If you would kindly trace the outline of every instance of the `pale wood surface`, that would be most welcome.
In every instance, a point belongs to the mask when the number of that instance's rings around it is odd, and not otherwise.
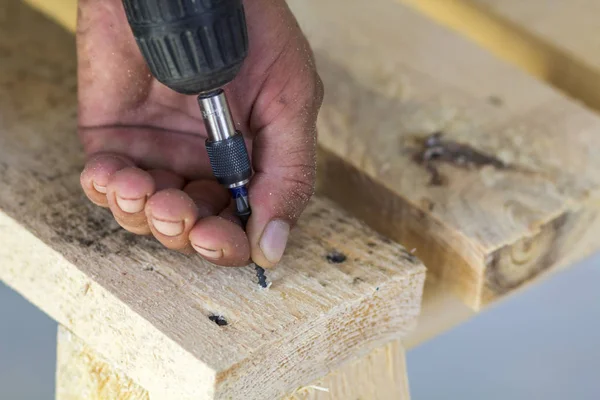
[[[16,1],[0,1],[0,53],[8,55],[0,65],[0,222],[0,278],[69,329],[153,394],[167,394],[180,398],[226,398],[243,393],[248,398],[274,398],[322,376],[345,361],[364,355],[370,350],[404,334],[412,328],[418,315],[425,267],[400,246],[381,237],[318,197],[313,201],[292,236],[289,250],[281,266],[268,274],[274,285],[267,291],[257,288],[252,269],[219,269],[193,257],[187,257],[166,251],[150,239],[134,237],[119,229],[106,212],[86,202],[77,183],[83,160],[75,132],[75,62],[73,37]],[[325,255],[335,248],[349,256],[343,264],[328,264]],[[230,324],[221,328],[207,318],[212,312],[224,316]]]
[[[468,306],[456,295],[452,291],[448,286],[448,282],[430,273],[427,277],[424,289],[421,312],[419,316],[416,328],[407,335],[402,341],[405,349],[409,350],[420,345],[453,328],[468,320],[477,314],[475,310]]]
[[[22,0],[43,12],[68,29],[74,31],[76,27],[77,11],[77,6],[78,0]]]
[[[320,120],[321,176],[327,183],[321,186],[329,195],[379,230],[403,243],[425,262],[433,273],[450,284],[470,306],[476,308],[510,292],[556,266],[568,264],[596,250],[600,244],[600,222],[597,218],[600,182],[600,158],[596,155],[600,144],[600,119],[545,85],[495,58],[482,49],[394,1],[376,0],[366,4],[359,0],[291,0],[291,4],[313,44],[326,88],[326,97]],[[442,132],[444,140],[466,145],[493,158],[495,162],[481,167],[460,167],[461,160],[432,163],[444,178],[441,185],[432,185],[432,172],[414,159],[423,151],[423,140],[435,132]]]
[[[321,380],[314,381],[313,385],[299,388],[285,400],[389,400],[406,400],[410,399],[406,369],[404,350],[401,343],[397,341],[373,351],[367,356],[362,359],[349,363]]]
[[[548,0],[396,0],[410,5],[442,24],[460,32],[495,54],[546,81],[570,95],[597,109],[600,108],[600,57],[596,50],[600,41],[596,33],[600,25],[595,17],[600,9],[600,3],[594,0],[578,0],[570,1]]]
[[[56,400],[149,400],[148,392],[134,382],[122,372],[113,367],[109,361],[105,359],[65,328],[59,325],[57,339]]]
[[[404,348],[398,340],[375,350],[365,357],[348,363],[335,371],[307,386],[300,387],[283,397],[287,400],[343,400],[348,399],[383,400],[406,400],[410,399],[406,369]],[[57,400],[77,400],[81,399],[98,400],[112,399],[117,400],[146,400],[150,398],[148,392],[133,381],[80,339],[63,327],[59,325],[57,345],[57,381],[56,396]]]
[[[512,0],[466,0],[466,2],[497,21],[507,29],[516,32],[523,41],[531,43],[545,60],[546,72],[543,77],[556,86],[598,110],[600,106],[600,38],[598,34],[600,23],[597,17],[600,11],[600,2],[593,0],[573,0],[567,1],[545,0],[530,0],[526,1]]]
[[[518,29],[523,33],[527,33],[577,59],[597,68],[600,68],[600,54],[597,50],[600,46],[600,37],[597,33],[600,26],[600,22],[597,17],[600,12],[600,3],[596,0],[572,0],[568,1],[546,0],[530,0],[526,1],[514,0],[465,0],[483,6],[485,10],[505,19],[513,24],[514,29]]]

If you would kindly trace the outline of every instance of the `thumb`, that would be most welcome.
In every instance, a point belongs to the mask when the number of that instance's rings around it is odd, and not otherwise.
[[[290,79],[291,69],[279,77],[274,70],[275,77],[263,87],[255,105],[256,116],[251,117],[251,129],[255,134],[252,147],[252,155],[255,174],[249,189],[250,201],[253,213],[247,227],[253,261],[264,267],[272,267],[280,261],[286,247],[290,230],[304,210],[314,192],[316,173],[316,120],[323,96],[322,84],[314,68],[306,69],[306,59],[299,65],[305,69]],[[280,67],[286,70],[284,61]],[[283,84],[279,85],[276,80],[281,80]]]

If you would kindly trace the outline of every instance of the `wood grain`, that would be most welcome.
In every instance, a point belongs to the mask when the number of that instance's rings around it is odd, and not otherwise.
[[[315,381],[312,385],[299,388],[289,396],[285,400],[337,400],[354,399],[377,400],[410,400],[404,350],[401,343],[397,341],[375,350],[362,359],[349,363],[322,379]]]
[[[513,67],[502,62],[443,27],[438,26],[412,10],[393,1],[375,0],[367,6],[359,0],[294,0],[289,2],[313,44],[327,94],[319,123],[322,190],[383,233],[413,249],[435,275],[449,282],[454,292],[476,309],[523,286],[536,277],[592,253],[600,244],[598,212],[600,179],[600,160],[595,149],[600,148],[600,119],[579,105]],[[442,133],[443,154],[438,161],[422,162],[425,140],[436,132]],[[456,148],[471,151],[466,155],[447,156]],[[440,175],[434,183],[432,172]]]
[[[134,382],[122,372],[117,369],[95,351],[65,328],[59,325],[57,339],[56,400],[79,400],[83,399],[90,400],[149,400],[148,392]]]
[[[523,41],[529,41],[546,54],[548,59],[548,79],[551,83],[596,109],[600,109],[600,55],[597,50],[600,45],[600,39],[597,34],[600,24],[596,16],[600,10],[600,3],[593,0],[577,0],[565,2],[548,0],[521,1],[513,0],[500,1],[482,0],[468,0],[477,8],[519,34]]]
[[[155,241],[127,234],[114,223],[106,211],[91,205],[80,192],[78,178],[84,161],[76,136],[76,89],[74,37],[15,0],[0,1],[0,53],[9,55],[0,64],[0,235],[0,278],[58,321],[154,395],[180,398],[234,398],[242,393],[246,399],[271,399],[307,384],[343,364],[406,334],[413,326],[418,315],[425,270],[422,264],[402,247],[382,237],[336,208],[331,202],[316,196],[291,237],[290,248],[281,266],[268,275],[274,284],[267,292],[257,287],[252,269],[220,269],[194,257],[188,257],[164,250]],[[325,256],[334,249],[347,254],[347,262],[330,265]],[[218,326],[207,318],[213,313],[224,316],[230,323],[225,327]]]
[[[412,6],[438,21],[464,34],[498,56],[509,61],[553,85],[573,97],[581,100],[591,107],[600,108],[600,60],[596,50],[599,41],[595,33],[599,24],[595,16],[600,9],[600,4],[593,0],[558,1],[546,0],[521,1],[517,0],[398,0]]]
[[[396,341],[375,350],[363,358],[350,362],[333,372],[307,386],[300,387],[284,397],[285,400],[332,400],[355,399],[384,400],[410,400],[405,361],[405,353],[401,343]],[[148,392],[134,382],[121,371],[116,368],[107,360],[65,328],[59,325],[57,345],[57,400],[78,400],[83,398],[91,400],[113,399],[118,400],[146,400],[150,398]]]
[[[469,307],[457,296],[452,291],[448,286],[448,282],[432,274],[428,274],[425,284],[421,309],[416,328],[407,335],[402,341],[404,348],[408,351],[465,322],[477,314],[473,309]]]
[[[77,6],[78,0],[22,0],[49,16],[69,30],[75,31],[76,27],[77,11]]]

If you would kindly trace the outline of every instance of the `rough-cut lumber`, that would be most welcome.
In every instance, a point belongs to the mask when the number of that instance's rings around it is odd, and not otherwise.
[[[406,371],[404,352],[401,342],[392,342],[386,346],[372,351],[367,357],[348,364],[324,378],[317,381],[312,385],[299,388],[285,400],[337,400],[354,399],[377,400],[406,400],[410,399]]]
[[[76,27],[77,6],[78,0],[22,0],[43,12],[68,29],[74,31]]]
[[[432,274],[428,274],[424,288],[422,305],[416,328],[409,333],[402,341],[404,348],[409,350],[453,328],[475,316],[476,312],[457,297],[447,286],[447,282]]]
[[[396,341],[375,350],[365,357],[347,364],[310,385],[298,388],[283,398],[287,400],[332,400],[355,399],[384,400],[410,400],[406,370],[404,350],[400,342]],[[149,393],[116,368],[93,349],[62,326],[59,325],[57,347],[57,400],[77,400],[81,399],[96,400],[112,399],[117,400],[149,400]]]
[[[83,399],[90,400],[149,400],[148,392],[134,382],[122,372],[113,367],[109,361],[105,359],[65,328],[59,325],[57,339],[56,400],[79,400]]]
[[[524,1],[514,0],[397,0],[415,8],[442,24],[460,32],[498,56],[543,79],[572,96],[583,101],[592,107],[600,108],[600,59],[596,54],[598,21],[594,17],[599,9],[599,4],[592,0],[557,1],[541,0]]]
[[[327,194],[381,231],[403,243],[425,262],[431,272],[447,282],[474,309],[510,292],[559,265],[565,265],[596,250],[600,244],[599,196],[600,180],[600,134],[600,119],[549,87],[491,56],[484,50],[400,4],[384,0],[366,2],[359,0],[290,0],[292,6],[315,49],[326,90],[326,98],[320,120],[321,176],[327,183],[320,186]]]
[[[1,0],[0,5],[0,53],[6,55],[0,65],[0,236],[0,278],[58,321],[153,395],[175,398],[224,398],[273,399],[324,375],[344,363],[405,334],[413,326],[419,310],[425,267],[402,247],[378,235],[340,211],[330,202],[316,196],[294,231],[288,251],[280,267],[268,274],[274,285],[268,290],[260,290],[251,269],[219,269],[195,257],[188,257],[167,251],[151,239],[133,236],[118,228],[106,211],[91,205],[81,194],[78,179],[84,160],[76,136],[75,56],[72,36],[15,0]],[[334,249],[347,254],[347,262],[331,265],[325,256]],[[230,323],[222,328],[209,320],[211,313],[223,316]]]
[[[600,54],[598,50],[600,43],[599,31],[600,23],[597,17],[600,11],[600,2],[593,0],[571,0],[567,1],[535,0],[522,1],[518,0],[464,0],[466,4],[487,17],[503,28],[506,36],[511,31],[524,42],[530,45],[544,62],[546,69],[543,77],[556,86],[596,108],[600,108]]]

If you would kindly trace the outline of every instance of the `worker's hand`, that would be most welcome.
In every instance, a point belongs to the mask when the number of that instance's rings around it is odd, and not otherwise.
[[[79,133],[89,160],[80,178],[83,189],[91,201],[100,206],[109,207],[118,223],[127,230],[139,234],[152,234],[168,248],[184,251],[195,251],[216,264],[234,266],[247,264],[250,257],[261,266],[270,267],[279,261],[286,246],[289,230],[304,209],[313,192],[315,175],[316,117],[322,101],[322,86],[317,74],[309,46],[284,0],[249,0],[245,2],[249,33],[250,53],[237,79],[226,88],[235,122],[246,137],[255,173],[250,188],[250,200],[253,212],[245,234],[234,214],[228,192],[213,179],[204,144],[206,136],[196,98],[175,93],[152,78],[139,51],[127,22],[121,0],[79,0],[79,18],[77,36],[79,63]]]

